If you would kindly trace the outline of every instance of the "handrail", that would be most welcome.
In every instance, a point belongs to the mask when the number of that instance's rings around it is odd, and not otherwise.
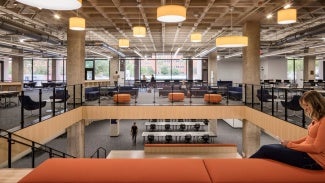
[[[99,151],[102,150],[103,150],[103,151],[105,155],[105,159],[107,155],[107,150],[105,148],[101,147],[98,147],[100,148],[96,148],[98,149],[89,157],[92,158],[95,156],[96,153],[97,157],[98,159],[99,157]]]
[[[8,168],[11,168],[12,166],[11,158],[12,152],[12,144],[18,143],[25,146],[30,147],[32,152],[32,168],[36,167],[35,166],[35,150],[39,150],[43,152],[45,152],[49,154],[49,158],[51,158],[55,156],[63,158],[69,157],[72,158],[77,158],[73,156],[61,151],[55,149],[50,147],[36,142],[21,136],[15,134],[11,132],[1,129],[0,130],[0,138],[2,138],[7,139],[8,143]],[[13,135],[14,136],[18,138],[21,138],[22,140],[30,142],[31,144],[25,143],[27,142],[20,141],[16,139],[13,139]]]

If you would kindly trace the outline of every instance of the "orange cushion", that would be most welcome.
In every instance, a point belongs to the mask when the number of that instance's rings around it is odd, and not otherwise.
[[[183,101],[184,99],[184,93],[169,93],[168,95],[168,99],[171,101]]]
[[[205,94],[204,96],[204,100],[205,102],[216,103],[220,103],[222,100],[222,96],[219,94]]]
[[[18,183],[62,183],[60,182],[69,183],[95,183],[99,182],[106,183],[211,183],[210,178],[206,170],[202,159],[62,159],[56,158],[47,160],[36,168],[22,179]]]
[[[262,159],[204,159],[204,162],[211,178],[214,183],[228,183],[232,182],[249,183],[262,183],[274,183],[278,182],[293,183],[305,182],[303,183],[321,182],[325,182],[325,171],[316,171],[303,169],[295,167],[278,162],[270,160]]]
[[[131,99],[131,95],[129,94],[116,94],[113,96],[113,100],[114,102],[125,103],[129,103]]]

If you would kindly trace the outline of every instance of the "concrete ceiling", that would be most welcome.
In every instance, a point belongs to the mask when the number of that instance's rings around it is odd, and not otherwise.
[[[69,11],[55,11],[31,7],[18,3],[13,0],[0,0],[0,54],[5,56],[20,55],[27,57],[52,56],[66,55],[66,35],[69,17],[77,15],[86,19],[86,57],[97,57],[122,55],[136,57],[135,50],[143,56],[150,56],[154,53],[167,53],[174,54],[178,48],[180,53],[185,57],[196,56],[205,51],[214,50],[222,57],[240,56],[242,48],[220,48],[214,49],[216,37],[227,35],[241,35],[243,25],[248,21],[259,21],[261,26],[261,53],[263,57],[274,55],[281,55],[301,57],[307,55],[306,48],[317,47],[316,51],[310,54],[322,59],[325,55],[325,10],[325,0],[297,0],[293,1],[277,0],[83,0],[83,5],[79,10]],[[156,7],[169,4],[184,5],[187,9],[187,19],[181,23],[162,23],[156,20]],[[276,21],[276,12],[282,8],[286,2],[291,2],[298,13],[298,23],[286,25],[279,25]],[[142,38],[133,37],[132,26],[142,25],[146,27],[147,31],[146,37]],[[202,43],[190,43],[190,35],[194,32],[202,32]],[[121,49],[117,47],[119,38],[129,38],[131,47]],[[53,16],[57,12],[61,17],[58,21]],[[274,14],[270,20],[265,17],[268,13]],[[26,39],[23,43],[19,42],[20,39]]]

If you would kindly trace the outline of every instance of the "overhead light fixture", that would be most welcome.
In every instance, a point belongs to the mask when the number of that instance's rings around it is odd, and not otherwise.
[[[80,17],[72,17],[70,18],[69,19],[69,29],[71,30],[75,30],[80,31],[85,30],[85,19]]]
[[[216,40],[216,46],[219,47],[243,47],[248,46],[248,37],[246,36],[224,36],[222,37],[218,37]]]
[[[295,9],[282,9],[284,10],[279,10],[277,13],[277,20],[278,24],[288,24],[295,23],[297,20],[297,10]]]
[[[267,15],[266,18],[269,19],[273,17],[273,13],[272,15],[271,13]]]
[[[201,33],[192,33],[190,38],[191,40],[191,42],[201,42],[202,38],[202,37]]]
[[[61,18],[59,14],[55,13],[54,16],[55,19],[60,19]]]
[[[127,39],[119,39],[119,47],[122,48],[128,48],[129,46],[129,40]]]
[[[157,8],[157,20],[161,22],[172,23],[182,22],[182,21],[186,20],[186,9],[184,6],[176,5],[165,5]]]
[[[136,37],[145,37],[146,35],[146,28],[142,26],[137,26],[133,27],[133,36]]]
[[[82,0],[16,0],[19,2],[23,4],[35,7],[44,9],[57,10],[72,10],[79,9],[82,5]]]
[[[242,36],[238,35],[238,36],[231,35],[229,36],[224,36],[216,38],[216,47],[224,47],[228,48],[233,47],[243,47],[248,46],[248,37],[246,36]],[[232,31],[232,13],[233,9],[231,6],[230,10],[231,14],[231,33]]]
[[[290,8],[291,7],[291,3],[286,3],[288,4],[285,4],[283,8],[286,9]]]

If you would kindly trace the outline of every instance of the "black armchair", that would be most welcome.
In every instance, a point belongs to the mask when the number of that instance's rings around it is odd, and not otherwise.
[[[29,97],[31,96],[25,95],[23,96],[19,96],[19,100],[25,110],[31,111],[31,116],[32,114],[33,116],[32,111],[40,108],[40,107],[42,108],[46,106],[46,101],[41,101],[41,103],[39,102],[34,101]]]
[[[299,111],[303,110],[300,105],[299,102],[299,100],[301,96],[297,95],[294,95],[291,100],[287,102],[285,101],[281,101],[282,106],[288,109],[293,110],[293,115],[290,116],[294,116],[299,117],[301,116],[297,116],[295,112],[298,111]]]
[[[150,124],[150,131],[155,131],[156,129],[156,124]]]
[[[67,102],[67,101],[70,97],[69,92],[68,94],[68,90],[64,90],[60,89],[61,90],[56,90],[55,92],[55,103],[62,103],[60,104]],[[53,99],[54,97],[54,96],[50,96],[50,99]]]
[[[268,90],[264,89],[263,90],[259,89],[257,91],[257,97],[260,101],[265,102],[271,102],[272,96],[269,92]],[[278,96],[273,96],[273,99],[276,99],[277,97]]]

